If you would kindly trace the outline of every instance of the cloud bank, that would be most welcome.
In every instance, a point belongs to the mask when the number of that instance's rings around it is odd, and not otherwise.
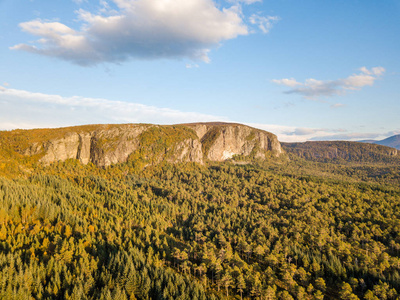
[[[359,90],[366,86],[372,86],[376,80],[384,74],[385,70],[383,67],[375,67],[369,70],[365,67],[360,68],[360,73],[352,75],[344,79],[330,80],[325,81],[313,79],[312,78],[308,79],[303,83],[298,82],[293,78],[287,79],[289,78],[271,80],[273,81],[271,82],[293,88],[285,92],[287,94],[298,94],[308,99],[315,100],[321,97],[329,97],[337,95],[342,95],[349,91]]]
[[[113,0],[108,2],[103,0],[100,12],[94,13],[81,9],[77,11],[78,20],[82,25],[78,31],[59,22],[50,22],[39,19],[26,22],[20,24],[21,30],[40,38],[31,44],[21,43],[10,48],[14,50],[21,50],[61,59],[85,66],[95,65],[104,62],[120,63],[129,59],[157,59],[164,58],[169,59],[184,58],[209,62],[208,54],[212,48],[217,46],[223,41],[249,34],[249,29],[245,22],[245,18],[241,11],[241,3],[250,4],[257,1],[253,0],[239,1],[226,8],[218,8],[212,0]],[[259,16],[250,23],[258,24],[263,31],[267,31],[271,28],[274,17],[263,17]]]
[[[394,131],[386,132],[382,133],[372,132],[354,132],[341,128],[309,128],[290,126],[268,124],[252,123],[246,123],[247,125],[274,133],[278,136],[279,141],[284,142],[295,142],[316,141],[335,140],[339,140],[358,141],[366,139],[373,139],[380,140],[386,137],[394,135]]]
[[[97,98],[87,98],[78,96],[68,97],[37,93],[0,86],[0,130],[41,128],[58,127],[91,124],[124,123],[178,124],[178,123],[223,121],[241,123],[226,117],[192,112],[185,112],[177,110],[134,103]],[[314,128],[305,128],[301,127],[254,123],[247,123],[247,125],[269,131],[277,135],[279,140],[285,142],[302,142],[308,140],[354,140],[382,138],[394,135],[394,131],[386,134],[350,132],[344,129]]]
[[[25,129],[43,127],[53,127],[105,123],[140,123],[171,124],[201,121],[210,121],[227,120],[227,118],[220,116],[216,116],[192,112],[184,112],[177,110],[166,108],[162,108],[135,103],[94,98],[86,98],[77,96],[71,97],[63,97],[59,95],[51,95],[40,93],[34,93],[27,91],[7,88],[0,86],[0,130],[8,129],[23,128]]]

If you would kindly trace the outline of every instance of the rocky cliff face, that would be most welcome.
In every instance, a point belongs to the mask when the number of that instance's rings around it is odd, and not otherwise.
[[[127,161],[129,155],[137,149],[139,145],[138,140],[138,136],[145,130],[147,126],[135,125],[131,125],[111,126],[113,127],[99,125],[95,129],[82,127],[80,128],[71,128],[71,131],[65,133],[62,137],[58,137],[36,142],[23,152],[26,155],[42,155],[39,161],[46,165],[56,161],[64,161],[68,159],[78,159],[84,164],[91,162],[99,166],[106,166]],[[56,132],[59,129],[51,129]]]
[[[239,124],[225,123],[196,123],[185,125],[194,130],[201,141],[203,146],[203,151],[206,158],[212,161],[223,161],[231,158],[237,155],[254,158],[265,158],[265,156],[268,152],[278,157],[282,152],[282,150],[279,142],[274,134]]]
[[[100,166],[106,166],[131,160],[141,160],[149,164],[155,164],[162,161],[177,162],[193,162],[202,163],[206,160],[215,161],[224,161],[237,155],[249,158],[264,158],[269,155],[279,156],[283,151],[275,135],[267,132],[239,124],[221,123],[194,123],[170,126],[124,124],[122,125],[96,125],[56,129],[24,131],[19,131],[21,136],[28,140],[24,149],[17,147],[19,153],[30,156],[38,156],[40,162],[46,165],[58,161],[64,161],[68,159],[79,159],[84,165],[90,162]],[[14,137],[19,135],[14,133]]]

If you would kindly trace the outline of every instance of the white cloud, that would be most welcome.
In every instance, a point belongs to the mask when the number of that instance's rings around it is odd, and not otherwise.
[[[283,79],[277,80],[273,80],[271,81],[277,84],[283,85],[291,87],[296,87],[294,86],[302,85],[302,84],[298,82],[293,78],[289,78],[291,79]]]
[[[360,70],[363,73],[369,75],[378,75],[378,76],[382,75],[385,71],[386,70],[382,67],[375,67],[370,70],[369,70],[365,67],[361,67]]]
[[[51,127],[105,123],[144,123],[171,124],[201,121],[216,121],[220,120],[227,121],[225,117],[204,114],[193,112],[185,112],[167,108],[163,108],[134,103],[94,98],[86,98],[77,96],[71,97],[63,97],[59,95],[51,95],[40,93],[34,93],[27,91],[7,88],[0,86],[0,129]]]
[[[111,9],[106,2],[97,14],[79,9],[77,13],[79,22],[82,23],[80,29],[75,30],[59,22],[49,22],[39,19],[19,24],[22,30],[40,38],[32,44],[24,44],[15,45],[10,49],[26,51],[62,59],[81,65],[93,65],[103,62],[112,62],[116,63],[131,59],[187,58],[195,60],[209,61],[208,53],[213,47],[217,46],[223,41],[249,34],[248,26],[244,22],[239,4],[219,9],[212,0],[113,0],[117,10]],[[254,22],[262,28],[268,31],[274,19],[257,16]],[[247,0],[248,4],[255,1]]]
[[[138,123],[173,124],[195,122],[232,121],[225,117],[191,112],[185,112],[177,110],[134,103],[95,98],[88,98],[76,96],[70,97],[37,93],[0,86],[0,130],[7,130],[19,128],[26,129],[35,128],[68,126],[89,124],[112,123]],[[265,130],[276,134],[281,142],[301,142],[309,140],[336,140],[340,139],[351,140],[359,140],[367,138],[383,138],[396,133],[400,131],[392,132],[388,134],[365,133],[349,132],[343,129],[309,128],[269,124],[247,123],[247,125]]]
[[[331,107],[332,108],[338,108],[346,106],[345,104],[339,103],[334,103],[336,104],[332,104]]]
[[[390,136],[396,135],[400,135],[400,129],[398,130],[391,131],[387,134]]]
[[[243,3],[248,5],[258,2],[262,2],[262,0],[229,0],[226,2],[235,3]]]
[[[240,0],[240,2],[242,2],[246,4],[252,4],[258,2],[262,2],[262,0]]]
[[[331,134],[324,136],[320,136],[311,138],[310,140],[317,141],[330,141],[341,140],[354,141],[358,141],[368,139],[375,139],[381,136],[380,134],[374,133],[369,133],[351,132],[351,133]]]
[[[249,18],[251,24],[256,25],[258,25],[259,29],[264,33],[268,33],[272,28],[274,24],[280,20],[281,19],[277,16],[262,16],[254,14]]]
[[[373,69],[372,67],[372,72],[374,75],[379,76],[383,75],[386,70],[384,69],[386,68],[380,67],[374,67]]]
[[[353,90],[359,90],[366,86],[372,86],[377,79],[384,74],[385,70],[383,67],[375,67],[369,70],[365,67],[360,68],[361,73],[352,75],[343,79],[322,81],[314,79],[307,79],[304,83],[300,83],[292,78],[288,79],[272,80],[272,82],[290,87],[294,88],[293,89],[286,91],[287,94],[299,94],[309,99],[315,100],[322,96],[327,97],[337,95],[342,95],[346,93],[346,91]]]
[[[350,132],[345,129],[341,128],[308,128],[292,126],[288,126],[267,124],[251,123],[247,123],[247,125],[264,130],[271,132],[277,135],[279,141],[291,143],[296,142],[314,141],[323,140],[346,140],[357,141],[365,139],[381,139],[390,135],[389,133],[376,133],[354,132]]]
[[[320,131],[321,131],[321,129],[307,128],[297,128],[290,134],[293,135],[302,136],[315,134],[316,133]]]
[[[188,63],[187,62],[186,67],[187,69],[198,68],[199,68],[199,65],[198,64]]]
[[[306,128],[299,128],[294,126],[290,126],[270,124],[250,123],[246,123],[247,125],[264,130],[271,132],[277,135],[279,141],[284,142],[302,142],[307,140],[318,135],[318,133],[321,134],[322,129]],[[322,134],[325,135],[325,133]]]

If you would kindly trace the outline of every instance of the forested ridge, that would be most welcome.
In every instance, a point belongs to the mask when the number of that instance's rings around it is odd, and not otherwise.
[[[307,160],[321,162],[345,164],[349,162],[355,162],[373,164],[379,163],[400,164],[400,156],[398,152],[395,148],[374,144],[345,141],[309,141],[302,143],[282,143],[282,147],[290,154]]]
[[[144,168],[133,161],[104,168],[91,164],[83,165],[76,160],[56,163],[46,167],[18,160],[18,169],[2,169],[0,183],[0,299],[367,299],[398,299],[400,291],[400,173],[399,166],[391,164],[343,165],[315,162],[292,157],[248,164],[229,162],[200,165],[192,163],[160,164]]]

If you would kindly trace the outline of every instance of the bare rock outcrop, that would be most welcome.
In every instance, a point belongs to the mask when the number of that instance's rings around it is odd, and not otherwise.
[[[99,166],[106,166],[117,163],[125,162],[130,154],[138,148],[138,136],[147,128],[144,126],[135,125],[105,126],[100,125],[93,130],[84,130],[88,128],[83,127],[76,131],[68,132],[62,137],[58,137],[50,139],[41,143],[36,143],[30,147],[24,154],[29,155],[43,154],[39,161],[46,165],[56,161],[64,161],[68,159],[77,159],[84,164],[91,162]]]
[[[202,146],[199,140],[195,139],[186,139],[178,144],[176,148],[175,157],[171,159],[169,159],[169,162],[188,162],[186,161],[192,162],[203,163],[203,159]]]
[[[158,164],[162,161],[175,162],[193,162],[202,163],[206,160],[215,161],[223,161],[238,156],[263,159],[269,154],[278,156],[283,152],[275,135],[268,132],[249,127],[244,125],[227,123],[194,123],[188,124],[166,126],[139,124],[109,125],[92,125],[55,129],[24,131],[25,136],[32,135],[30,139],[36,141],[31,143],[23,150],[22,154],[31,156],[35,155],[39,157],[39,161],[46,165],[58,161],[64,161],[68,159],[77,159],[83,164],[91,163],[102,167],[125,162],[129,160],[140,160],[146,164]]]
[[[45,151],[45,155],[41,160],[44,164],[48,164],[55,161],[64,161],[68,159],[74,158],[78,158],[78,151],[80,143],[80,138],[79,134],[73,132],[68,134],[64,137],[60,139],[52,140],[47,142],[42,146]]]
[[[270,153],[278,157],[282,152],[280,144],[277,138],[274,134],[247,126],[239,124],[229,123],[195,123],[193,124],[186,124],[187,127],[193,128],[201,141],[203,146],[203,151],[206,158],[212,161],[222,161],[230,159],[236,155],[240,155],[246,157],[258,158],[262,159],[266,157],[266,153]]]
[[[99,166],[107,166],[119,163],[126,162],[130,154],[138,148],[139,144],[139,135],[146,130],[148,126],[133,125],[117,126],[110,129],[95,131],[92,133],[90,150],[90,157],[89,161]]]

